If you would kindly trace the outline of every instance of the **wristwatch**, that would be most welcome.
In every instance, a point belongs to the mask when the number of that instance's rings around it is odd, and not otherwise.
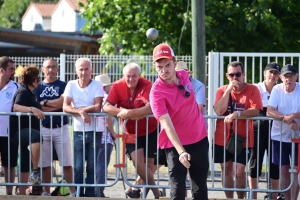
[[[239,118],[241,114],[241,111],[236,111],[238,115],[236,116]]]
[[[44,99],[43,102],[44,102],[44,106],[48,106],[46,105],[48,100],[49,99]]]

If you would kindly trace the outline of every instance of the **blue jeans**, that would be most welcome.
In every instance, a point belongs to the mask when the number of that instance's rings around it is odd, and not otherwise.
[[[95,145],[96,145],[94,149],[94,133],[93,131],[89,131],[85,132],[85,138],[83,138],[84,136],[83,132],[75,131],[74,134],[74,169],[75,183],[81,184],[83,183],[84,175],[83,171],[84,165],[84,152],[85,154],[85,160],[87,161],[86,168],[86,175],[87,173],[85,180],[86,184],[94,184],[94,173],[95,175],[94,166],[94,156],[96,151],[99,147],[100,142],[101,144],[101,139],[99,134],[95,133],[96,142]],[[84,195],[84,187],[80,187],[80,196],[83,197],[83,196],[88,197],[93,197],[94,195],[94,188],[92,187],[87,187]]]
[[[111,153],[113,149],[113,145],[109,143],[105,144],[100,144],[99,147],[97,154],[97,166],[96,170],[97,184],[104,184],[106,183],[106,179],[105,175],[107,172],[107,166],[109,166]],[[96,192],[97,196],[102,197],[104,196],[104,187],[98,187],[97,189],[96,187]],[[105,160],[106,159],[108,160]],[[105,163],[106,162],[108,163]]]

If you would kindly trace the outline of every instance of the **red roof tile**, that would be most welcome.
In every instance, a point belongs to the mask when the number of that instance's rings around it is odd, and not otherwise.
[[[27,9],[25,13],[22,18],[22,21],[32,7],[34,7],[37,11],[42,17],[51,17],[52,15],[52,13],[56,6],[56,3],[37,3],[31,2],[29,7]]]

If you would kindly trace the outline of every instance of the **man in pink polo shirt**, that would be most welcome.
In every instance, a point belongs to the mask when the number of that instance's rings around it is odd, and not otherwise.
[[[154,48],[153,53],[154,66],[159,76],[153,85],[150,94],[150,103],[154,115],[161,124],[163,128],[159,136],[158,143],[160,148],[165,150],[168,166],[169,175],[171,184],[171,193],[170,195],[172,200],[178,199],[179,200],[185,199],[186,184],[185,183],[187,172],[189,169],[193,199],[198,200],[208,200],[206,183],[209,164],[208,161],[208,145],[207,132],[204,120],[196,102],[193,87],[190,81],[188,72],[184,70],[175,71],[176,61],[174,53],[170,46],[166,44],[160,44]]]

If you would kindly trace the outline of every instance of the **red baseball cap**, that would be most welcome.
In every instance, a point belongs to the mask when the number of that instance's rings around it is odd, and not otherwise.
[[[154,62],[160,59],[165,58],[171,60],[175,55],[172,49],[169,45],[165,44],[164,45],[163,43],[158,45],[154,48],[153,53],[153,60]]]

